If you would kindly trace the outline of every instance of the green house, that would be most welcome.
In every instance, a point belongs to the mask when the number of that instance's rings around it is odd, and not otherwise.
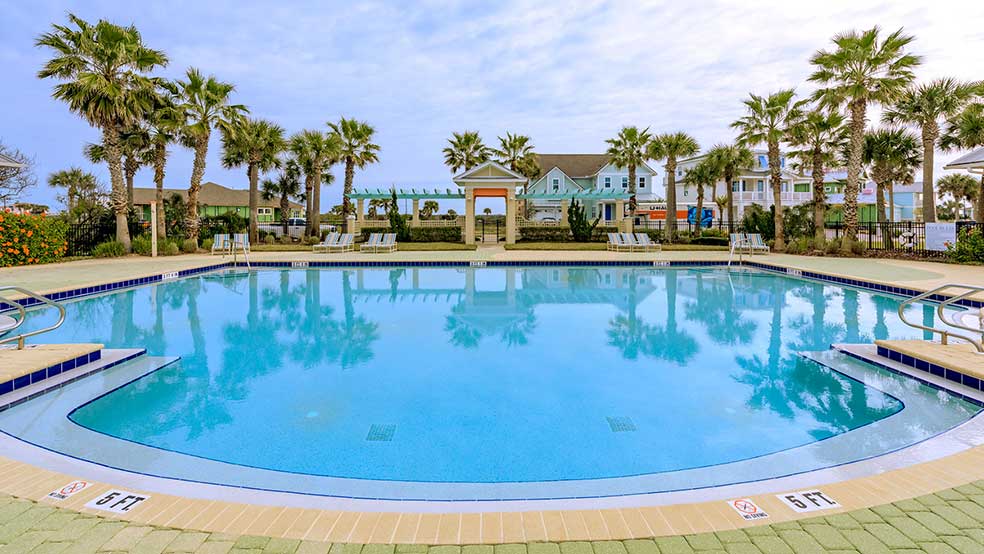
[[[233,189],[212,182],[202,184],[198,200],[200,216],[216,216],[231,212],[235,213],[245,218],[249,216],[249,190]],[[156,188],[134,188],[134,205],[138,218],[144,221],[149,221],[151,217],[150,203],[156,199]],[[282,221],[279,198],[265,200],[261,194],[258,203],[258,223],[276,223]],[[286,218],[303,217],[305,207],[292,201]],[[187,202],[187,189],[164,189],[163,194],[165,200],[176,194]]]

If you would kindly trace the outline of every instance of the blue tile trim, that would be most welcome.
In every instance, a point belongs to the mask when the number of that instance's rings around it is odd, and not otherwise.
[[[0,395],[18,390],[32,384],[38,383],[44,380],[58,375],[65,371],[67,371],[101,359],[101,350],[97,350],[36,371],[32,373],[9,380],[0,384]]]
[[[125,357],[110,363],[94,367],[80,374],[62,382],[54,384],[28,396],[8,403],[2,403],[2,395],[26,386],[26,384],[16,385],[17,380],[0,383],[0,412],[42,395],[50,391],[55,390],[90,375],[124,363],[146,354],[146,349],[141,349]],[[50,372],[51,368],[47,368],[48,373],[46,378],[54,377],[62,372],[102,360],[101,351],[96,351],[89,354],[78,357],[72,360],[73,364],[71,368],[64,368],[65,363],[60,364],[60,369],[54,373]],[[31,381],[32,374],[17,379],[29,378],[28,385],[38,381]],[[11,388],[7,391],[6,386],[12,384]],[[47,370],[42,370],[34,373],[36,374]]]
[[[902,354],[882,346],[877,346],[877,356],[895,361],[933,375],[944,378],[952,382],[963,385],[975,390],[984,392],[984,382],[978,379],[923,361],[926,365],[926,369],[922,369],[916,364],[907,364],[902,361]],[[894,373],[914,379],[936,390],[940,390],[969,402],[980,407],[984,407],[984,402],[931,382],[911,374],[901,372],[874,359],[856,354],[845,350],[838,350],[851,357]],[[905,356],[911,360],[911,357]]]

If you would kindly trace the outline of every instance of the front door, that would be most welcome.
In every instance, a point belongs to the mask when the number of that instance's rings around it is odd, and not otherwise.
[[[604,218],[606,221],[610,221],[614,218],[612,217],[613,205],[611,204],[605,204],[604,207]]]

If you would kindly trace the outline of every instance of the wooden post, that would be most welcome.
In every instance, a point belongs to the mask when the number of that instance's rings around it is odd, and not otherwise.
[[[412,226],[416,227],[420,226],[419,201],[419,199],[415,198],[412,201]]]
[[[157,205],[156,201],[151,201],[150,205],[151,217],[151,241],[152,239],[151,253],[152,257],[157,257],[158,253],[158,224]]]

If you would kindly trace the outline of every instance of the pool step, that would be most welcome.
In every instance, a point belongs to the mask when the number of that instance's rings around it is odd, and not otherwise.
[[[36,397],[52,389],[60,387],[84,377],[145,355],[146,349],[104,349],[101,344],[89,344],[85,345],[33,345],[21,350],[0,350],[0,356],[18,360],[16,377],[2,381],[7,372],[0,376],[0,410],[4,410]],[[24,360],[31,360],[30,365]],[[55,362],[50,360],[62,360]]]

